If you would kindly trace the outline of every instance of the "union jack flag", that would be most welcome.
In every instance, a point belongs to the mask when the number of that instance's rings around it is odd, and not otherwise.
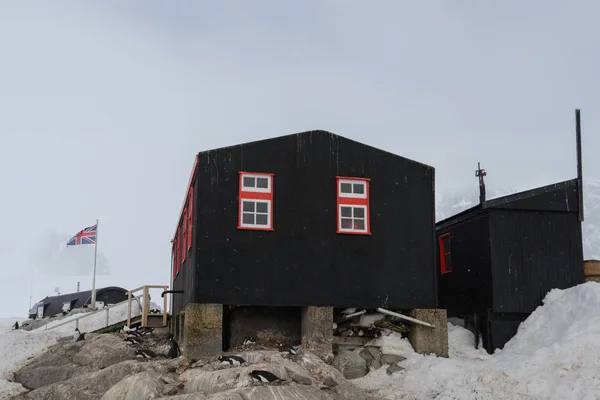
[[[79,232],[68,241],[67,246],[73,245],[90,244],[96,244],[97,224],[86,228]]]

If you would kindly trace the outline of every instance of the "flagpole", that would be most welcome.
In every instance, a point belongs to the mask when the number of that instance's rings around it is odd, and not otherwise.
[[[98,232],[99,234],[98,225],[98,218],[96,221],[96,238],[95,242],[94,259],[93,278],[92,285],[91,306],[92,309],[95,309],[96,297],[95,280],[96,282],[96,270],[97,256],[97,252]]]

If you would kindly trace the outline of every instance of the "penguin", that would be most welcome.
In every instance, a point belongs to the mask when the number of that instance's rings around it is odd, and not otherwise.
[[[125,339],[125,343],[126,342],[133,345],[139,345],[140,343],[140,341],[133,336],[129,336]]]
[[[18,320],[12,327],[13,330],[17,330],[19,329],[19,325]]]
[[[279,353],[280,352],[286,352],[291,355],[296,355],[298,351],[298,348],[294,346],[286,345],[284,345],[280,343],[278,346]]]
[[[152,334],[154,330],[153,328],[143,328],[139,331],[142,336],[143,336]]]
[[[135,350],[136,357],[141,358],[148,359],[157,357],[158,355],[154,352],[150,350],[146,349]]]
[[[253,336],[245,336],[245,339],[243,343],[243,346],[247,346],[252,345],[256,343],[256,338]]]
[[[260,370],[252,370],[249,374],[249,375],[253,381],[261,382],[265,383],[269,383],[281,381],[285,380],[281,379],[272,373],[268,371]]]
[[[221,356],[217,359],[222,363],[228,363],[233,366],[238,366],[246,362],[243,358],[238,356],[232,355],[227,355],[225,356]]]
[[[85,333],[81,333],[76,340],[76,342],[83,341],[85,341]]]
[[[79,338],[81,334],[80,330],[77,328],[75,328],[75,330],[73,334],[73,339],[75,342],[79,341]]]
[[[167,354],[167,357],[172,359],[175,358],[179,357],[181,355],[181,351],[177,342],[170,333],[168,340],[171,341],[171,346]]]

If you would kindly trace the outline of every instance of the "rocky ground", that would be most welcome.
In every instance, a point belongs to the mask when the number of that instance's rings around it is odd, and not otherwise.
[[[10,374],[9,379],[22,384],[27,390],[12,399],[42,399],[46,400],[79,399],[126,400],[159,398],[180,399],[241,400],[297,399],[312,400],[369,400],[373,399],[347,380],[364,375],[366,365],[378,367],[385,361],[395,364],[395,360],[382,360],[383,355],[376,348],[359,351],[347,351],[339,355],[331,366],[313,354],[301,351],[296,356],[271,350],[250,350],[233,353],[244,358],[247,362],[238,366],[224,365],[215,359],[190,360],[182,356],[173,359],[158,357],[147,360],[135,357],[139,348],[149,349],[159,354],[166,354],[170,345],[165,331],[156,331],[150,335],[142,337],[142,344],[132,345],[125,343],[125,333],[93,334],[86,335],[86,341],[74,342],[72,337],[66,337],[40,355],[32,359],[21,369]],[[282,379],[277,383],[254,383],[249,374],[253,370],[269,371]]]

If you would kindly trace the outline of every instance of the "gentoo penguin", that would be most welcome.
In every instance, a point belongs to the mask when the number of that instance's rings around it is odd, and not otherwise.
[[[149,335],[153,333],[154,329],[152,328],[143,328],[139,330],[139,332],[142,336],[147,335]]]
[[[251,370],[253,371],[249,372],[249,376],[255,381],[259,382],[268,383],[280,381],[284,381],[272,373],[268,371],[260,370]]]
[[[247,346],[252,345],[256,343],[256,338],[253,336],[245,336],[245,339],[243,343],[243,346]]]
[[[17,330],[19,329],[19,325],[18,320],[12,327],[13,330]]]
[[[76,338],[76,342],[83,341],[85,341],[85,333],[81,333],[77,339]]]
[[[136,357],[141,358],[148,359],[157,357],[157,354],[154,352],[150,350],[146,349],[135,350]]]
[[[170,333],[168,340],[171,341],[171,346],[167,354],[167,357],[172,359],[173,358],[178,358],[181,353],[179,346],[177,342]]]
[[[279,352],[286,352],[291,355],[296,355],[298,350],[298,348],[294,346],[288,345],[284,345],[280,343],[278,347]]]
[[[232,355],[227,355],[225,356],[221,356],[217,359],[222,363],[227,363],[233,366],[238,366],[246,362],[243,358],[238,356]]]
[[[140,341],[133,336],[129,336],[125,339],[125,343],[126,342],[133,345],[139,345],[140,343]]]
[[[73,336],[73,340],[76,342],[81,340],[79,339],[82,334],[78,328],[75,328],[75,329]]]

